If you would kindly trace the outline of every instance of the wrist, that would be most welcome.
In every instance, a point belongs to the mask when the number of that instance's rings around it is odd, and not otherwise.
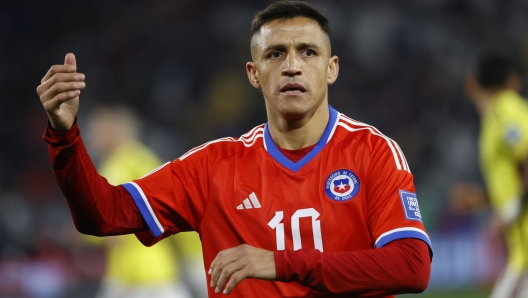
[[[272,280],[276,280],[277,276],[276,262],[275,253],[272,251],[267,251],[266,254],[267,262],[265,262],[266,266],[264,279]]]
[[[53,120],[53,118],[49,117],[48,118],[48,125],[50,129],[54,132],[62,133],[65,132],[69,131],[73,126],[73,125],[76,120],[76,118],[70,125],[66,125],[58,123],[58,122]]]
[[[44,134],[44,138],[50,145],[55,146],[63,146],[72,143],[75,139],[80,133],[77,124],[77,119],[76,117],[72,125],[68,130],[64,131],[56,130],[52,125],[51,121],[48,121],[46,130]]]
[[[322,264],[322,254],[319,250],[313,249],[302,249],[297,251],[283,250],[274,252],[276,272],[276,280],[286,282],[295,281],[304,284],[310,279],[310,275],[316,270],[320,269],[320,265]]]

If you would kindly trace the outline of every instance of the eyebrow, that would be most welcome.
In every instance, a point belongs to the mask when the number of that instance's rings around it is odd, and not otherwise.
[[[275,44],[273,45],[267,46],[263,52],[266,53],[271,51],[276,50],[282,51],[286,49],[286,45],[282,44]],[[296,49],[300,50],[310,48],[318,49],[321,48],[317,45],[312,43],[300,43],[296,45]]]

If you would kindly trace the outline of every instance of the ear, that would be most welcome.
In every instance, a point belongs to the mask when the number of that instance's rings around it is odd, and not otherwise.
[[[329,85],[334,83],[337,79],[339,71],[339,59],[337,56],[333,56],[329,58],[328,71],[327,82]]]
[[[252,86],[253,86],[258,89],[262,88],[261,87],[256,68],[254,62],[247,62],[246,66],[246,70],[248,78]]]

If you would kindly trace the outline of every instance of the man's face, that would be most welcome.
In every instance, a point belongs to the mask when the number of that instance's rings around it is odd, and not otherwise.
[[[273,113],[287,119],[296,119],[313,111],[322,104],[327,102],[327,87],[337,79],[338,71],[338,60],[336,56],[330,57],[330,43],[329,38],[322,30],[317,22],[308,18],[298,17],[292,19],[272,21],[262,26],[259,32],[254,35],[251,44],[253,62],[249,62],[246,67],[249,79],[253,86],[262,90],[266,103],[268,114]]]

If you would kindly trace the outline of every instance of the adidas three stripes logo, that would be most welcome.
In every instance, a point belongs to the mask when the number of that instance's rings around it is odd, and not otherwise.
[[[249,195],[249,198],[244,199],[243,204],[238,205],[237,208],[238,210],[247,209],[257,208],[261,208],[260,202],[254,192]]]

